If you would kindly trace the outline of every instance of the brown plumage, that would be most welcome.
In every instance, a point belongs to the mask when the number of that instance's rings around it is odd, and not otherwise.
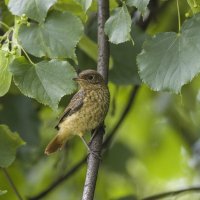
[[[90,131],[94,129],[100,125],[103,121],[107,113],[109,106],[109,91],[107,86],[104,81],[103,77],[97,72],[94,70],[84,70],[79,74],[77,78],[73,79],[81,86],[79,90],[73,97],[64,112],[55,128],[58,130],[57,135],[52,139],[48,145],[45,150],[45,154],[49,155],[50,154],[62,148],[67,141],[74,135],[78,135],[82,138],[85,133]]]

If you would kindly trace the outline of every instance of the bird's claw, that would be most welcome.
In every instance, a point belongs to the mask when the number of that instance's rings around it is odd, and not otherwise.
[[[96,152],[92,150],[89,150],[88,155],[88,157],[91,153],[96,159],[102,160],[102,156],[98,154],[100,153],[97,151]]]

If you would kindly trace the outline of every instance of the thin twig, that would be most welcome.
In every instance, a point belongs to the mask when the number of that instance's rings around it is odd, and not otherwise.
[[[45,196],[62,183],[69,178],[82,167],[85,163],[87,159],[87,156],[85,156],[85,157],[70,169],[66,174],[59,178],[44,190],[42,192],[35,196],[27,198],[30,200],[37,200],[42,198]],[[118,121],[111,131],[109,132],[107,137],[103,143],[103,148],[107,148],[119,128],[124,121],[128,113],[128,112],[133,104],[136,94],[138,90],[138,86],[137,86],[133,88],[130,94],[130,96],[126,105]]]
[[[164,198],[172,196],[178,195],[182,193],[189,192],[200,192],[200,186],[198,187],[192,187],[188,188],[175,191],[167,192],[158,194],[143,198],[140,200],[155,200]]]
[[[0,20],[0,24],[9,30],[10,28],[7,24],[1,21]]]
[[[9,183],[13,190],[19,200],[23,200],[23,199],[18,190],[13,181],[11,177],[5,168],[2,168],[2,170]]]
[[[59,178],[54,182],[47,188],[43,191],[37,195],[32,197],[27,198],[30,200],[37,200],[42,198],[52,191],[54,189],[59,185],[65,180],[69,178],[76,172],[77,172],[86,161],[87,160],[87,156],[86,156],[81,160],[73,167],[64,175]]]
[[[96,157],[100,157],[102,149],[102,144],[103,140],[104,130],[103,126],[100,128],[96,129],[96,133],[90,144],[90,149],[98,155],[96,156],[93,154],[89,154],[88,159],[88,163],[86,177],[83,191],[82,200],[93,200],[95,191],[98,172],[100,163],[100,159]],[[104,32],[104,27],[105,23],[109,16],[109,1],[107,0],[98,0],[98,55],[97,70],[103,77],[107,84],[108,80],[109,58],[110,55],[109,50],[109,44],[108,39]]]

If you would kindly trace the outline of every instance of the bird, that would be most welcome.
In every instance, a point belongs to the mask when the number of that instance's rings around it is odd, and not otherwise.
[[[45,150],[45,154],[48,155],[62,149],[68,140],[70,140],[73,136],[78,135],[82,140],[86,146],[89,151],[90,151],[89,147],[86,142],[84,136],[86,133],[91,131],[102,125],[105,118],[109,109],[110,95],[108,87],[102,75],[96,71],[91,69],[81,71],[76,78],[73,78],[74,81],[78,83],[79,87],[78,91],[72,98],[68,105],[64,111],[55,127],[58,131],[56,135],[50,142],[47,146]]]

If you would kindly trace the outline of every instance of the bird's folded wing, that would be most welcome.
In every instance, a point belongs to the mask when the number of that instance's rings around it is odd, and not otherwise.
[[[58,131],[59,129],[59,124],[63,122],[62,121],[67,117],[70,116],[74,113],[76,112],[82,107],[84,98],[84,92],[83,90],[79,90],[73,97],[70,102],[66,109],[65,110],[59,120],[57,125],[55,127]]]

